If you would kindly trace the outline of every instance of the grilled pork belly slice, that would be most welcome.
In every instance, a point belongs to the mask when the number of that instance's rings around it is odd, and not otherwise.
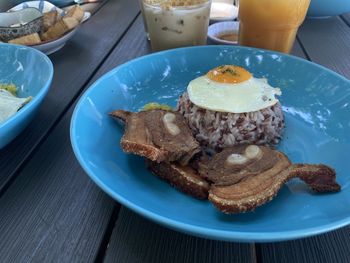
[[[271,154],[271,149],[267,147],[263,146],[258,147],[253,145],[249,146],[245,145],[240,145],[224,149],[222,152],[213,155],[212,158],[198,163],[198,169],[201,176],[216,185],[230,185],[235,184],[248,177],[257,175],[263,171],[267,170],[273,167],[278,160],[278,154]],[[290,165],[288,160],[285,165]],[[245,152],[247,148],[248,156]],[[251,154],[257,155],[255,157]]]
[[[336,192],[340,190],[340,186],[336,182],[335,170],[325,165],[295,164],[291,164],[290,160],[282,153],[263,146],[249,145],[251,146],[244,146],[229,148],[213,156],[213,158],[206,163],[200,165],[199,173],[213,183],[209,191],[209,195],[208,199],[220,210],[225,213],[240,213],[254,210],[257,207],[266,203],[274,198],[284,183],[293,178],[297,177],[304,181],[316,192]]]
[[[161,162],[162,163],[153,162],[149,160],[146,160],[146,165],[151,172],[155,175],[166,181],[173,186],[179,190],[196,198],[201,199],[207,199],[210,186],[208,182],[199,176],[196,170],[189,166],[183,166],[177,163]]]
[[[136,154],[156,162],[169,161],[167,162],[178,161],[183,165],[187,164],[194,155],[200,151],[199,143],[194,138],[182,115],[176,112],[160,110],[156,110],[136,112],[130,112],[121,110],[117,110],[109,114],[113,117],[125,121],[125,132],[121,140],[121,147],[126,152]]]

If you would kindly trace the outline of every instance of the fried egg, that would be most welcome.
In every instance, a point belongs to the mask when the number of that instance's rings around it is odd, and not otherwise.
[[[281,95],[281,92],[279,88],[274,88],[269,85],[266,79],[262,79],[254,78],[251,73],[241,67],[230,65],[223,65],[209,71],[206,75],[198,77],[190,82],[187,88],[189,98],[193,103],[199,107],[215,111],[235,113],[243,113],[257,111],[271,106],[279,102],[275,95]]]

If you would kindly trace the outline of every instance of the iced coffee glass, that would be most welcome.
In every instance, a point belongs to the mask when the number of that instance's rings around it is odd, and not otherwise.
[[[201,45],[206,45],[211,0],[147,0],[143,0],[144,13],[151,44],[152,50],[156,51],[186,46]]]
[[[150,40],[147,26],[145,17],[144,10],[143,0],[139,0],[141,12],[142,17],[145,31],[146,33],[147,39]]]
[[[239,45],[249,46],[289,53],[290,52],[294,42],[298,28],[304,20],[308,8],[311,0],[239,0],[239,17],[240,21],[239,36]]]

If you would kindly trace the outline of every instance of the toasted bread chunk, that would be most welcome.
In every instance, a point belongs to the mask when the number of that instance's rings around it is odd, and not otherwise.
[[[58,18],[59,15],[57,11],[52,11],[43,14],[43,32],[45,32],[52,26],[57,22]]]
[[[78,26],[80,22],[76,19],[73,17],[64,17],[63,20],[64,24],[65,23],[69,30],[70,30]]]
[[[45,41],[53,40],[58,38],[65,34],[65,33],[69,31],[69,29],[65,23],[64,24],[63,20],[58,20],[57,22],[44,33],[42,35],[42,40]]]
[[[111,116],[125,121],[125,132],[121,140],[121,146],[125,152],[132,153],[145,157],[153,161],[159,162],[166,161],[178,161],[182,164],[187,164],[192,157],[200,150],[199,144],[194,138],[182,115],[176,112],[158,110],[135,112],[129,112],[121,110],[118,110],[111,113]]]
[[[146,159],[146,164],[150,171],[155,175],[166,181],[173,186],[179,190],[196,198],[201,199],[207,199],[208,195],[209,187],[210,187],[209,183],[198,175],[197,171],[189,166],[181,166],[180,164],[176,163],[163,162],[159,163],[150,161]]]
[[[40,37],[38,33],[34,33],[29,35],[24,36],[8,41],[8,43],[18,44],[25,45],[33,45],[41,43],[41,41]]]
[[[66,13],[65,17],[70,17],[74,18],[80,23],[82,20],[84,16],[84,11],[79,5],[75,5],[75,6],[68,10],[67,15]]]

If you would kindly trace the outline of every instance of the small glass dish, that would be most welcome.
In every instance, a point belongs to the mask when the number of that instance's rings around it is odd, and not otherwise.
[[[237,45],[238,44],[239,22],[233,21],[226,22],[228,21],[224,22],[220,22],[210,25],[208,29],[208,36],[209,40],[215,44],[233,45]]]

